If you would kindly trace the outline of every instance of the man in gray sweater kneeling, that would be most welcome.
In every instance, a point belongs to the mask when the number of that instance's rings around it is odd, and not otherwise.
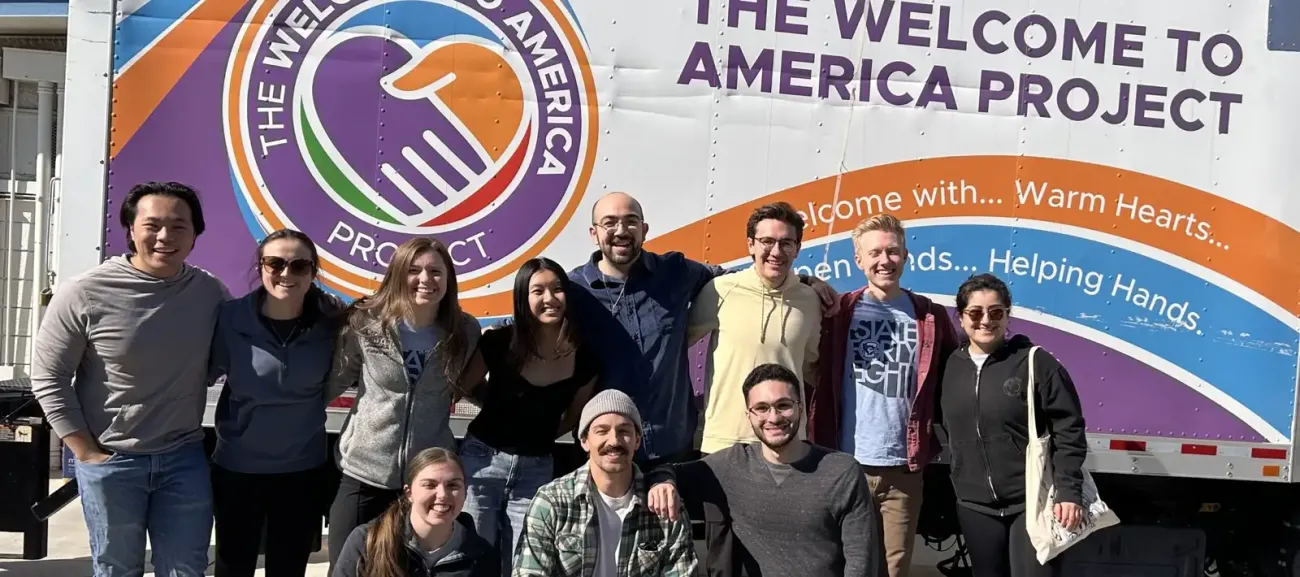
[[[752,370],[742,388],[751,425],[760,443],[739,443],[695,461],[660,467],[647,477],[652,486],[648,498],[651,510],[672,520],[677,516],[679,495],[689,503],[711,503],[730,517],[733,533],[746,552],[721,574],[740,575],[743,568],[750,575],[811,575],[833,577],[877,577],[883,569],[883,546],[869,489],[856,460],[849,455],[796,439],[804,418],[798,395],[800,380],[790,369],[776,364],[763,364]],[[710,575],[718,574],[717,568],[708,567]]]

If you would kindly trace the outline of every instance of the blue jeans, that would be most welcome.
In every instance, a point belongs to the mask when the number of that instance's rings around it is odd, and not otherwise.
[[[488,542],[498,546],[503,563],[503,575],[509,575],[515,549],[522,531],[526,514],[533,498],[540,487],[553,479],[552,456],[520,456],[497,450],[471,436],[466,436],[459,448],[467,479],[467,495],[464,510],[474,518],[477,531]]]
[[[77,462],[75,467],[83,509],[89,536],[94,577],[140,577],[145,569],[146,533],[152,548],[152,562],[156,576],[195,577],[204,575],[208,564],[208,553],[213,527],[212,497],[208,463],[202,442],[185,444],[166,453],[146,455],[113,454],[106,462],[95,464]]]

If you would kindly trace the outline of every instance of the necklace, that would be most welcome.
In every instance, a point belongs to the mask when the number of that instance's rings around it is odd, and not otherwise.
[[[616,314],[617,312],[618,305],[623,297],[627,286],[627,279],[624,279],[617,297],[613,299],[613,301],[609,308],[610,312]],[[612,292],[608,286],[608,278],[602,270],[602,281],[604,284],[605,291],[609,296]]]

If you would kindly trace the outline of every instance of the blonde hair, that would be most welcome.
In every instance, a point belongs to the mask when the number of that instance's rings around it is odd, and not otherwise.
[[[874,231],[881,231],[895,234],[898,238],[901,245],[906,248],[905,230],[901,221],[896,217],[891,214],[884,213],[876,215],[860,222],[851,233],[852,240],[855,245],[859,238],[866,233]]]
[[[432,252],[438,255],[446,268],[445,292],[438,306],[435,323],[443,333],[443,338],[436,344],[434,354],[441,364],[447,383],[455,383],[469,351],[465,330],[466,319],[458,300],[458,283],[453,261],[445,244],[437,239],[429,237],[415,237],[405,242],[396,249],[379,288],[373,295],[353,302],[348,311],[349,325],[356,326],[356,313],[373,314],[387,329],[394,330],[399,320],[414,321],[415,305],[407,275],[414,261],[425,253]]]

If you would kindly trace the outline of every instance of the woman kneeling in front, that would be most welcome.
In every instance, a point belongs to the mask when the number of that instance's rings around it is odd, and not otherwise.
[[[462,511],[465,500],[465,473],[456,453],[440,448],[429,448],[419,452],[411,462],[403,493],[379,518],[355,529],[348,537],[335,565],[333,577],[500,577],[501,561],[497,549],[476,534],[473,519]]]

